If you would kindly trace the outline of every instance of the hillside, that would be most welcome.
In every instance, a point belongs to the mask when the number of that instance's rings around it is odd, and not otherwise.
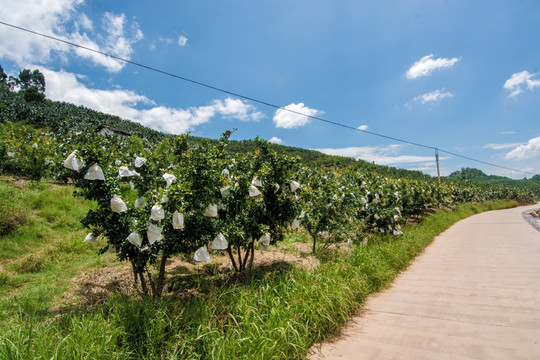
[[[527,178],[516,180],[507,177],[491,175],[488,175],[478,169],[466,167],[452,173],[448,176],[448,179],[459,181],[465,181],[489,184],[495,184],[515,187],[533,192],[536,198],[540,198],[540,175],[536,175],[527,180]]]
[[[43,128],[67,137],[69,133],[94,132],[102,126],[107,125],[128,132],[152,143],[156,143],[166,138],[172,141],[176,136],[148,128],[136,122],[65,102],[54,101],[40,97],[28,97],[29,89],[16,91],[5,82],[0,87],[0,124],[8,122],[28,124],[36,128]],[[327,155],[317,151],[282,145],[272,144],[272,148],[279,153],[301,158],[304,164],[319,167],[336,167],[375,171],[385,176],[412,178],[432,178],[419,171],[413,171],[378,165],[361,160],[345,157]],[[243,153],[253,151],[257,145],[251,140],[230,141],[229,151]],[[191,137],[191,142],[197,143],[203,139],[196,137]],[[216,140],[209,139],[214,143]]]

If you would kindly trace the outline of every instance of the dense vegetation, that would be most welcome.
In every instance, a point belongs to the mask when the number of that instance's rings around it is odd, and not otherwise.
[[[24,207],[32,210],[28,215],[28,223],[9,235],[1,238],[0,251],[2,258],[0,273],[0,359],[297,359],[304,358],[312,344],[338,331],[370,293],[382,289],[438,234],[460,219],[482,211],[514,206],[515,202],[491,202],[479,204],[462,204],[456,211],[439,213],[423,219],[418,226],[404,228],[404,235],[396,238],[385,235],[376,242],[342,251],[324,253],[321,264],[312,271],[281,263],[240,276],[217,271],[211,266],[176,274],[172,285],[178,284],[182,287],[157,302],[149,298],[135,299],[119,294],[106,298],[102,303],[62,303],[62,294],[72,286],[71,279],[79,274],[94,273],[110,260],[110,256],[95,257],[99,244],[88,244],[81,241],[84,234],[77,222],[91,206],[90,202],[71,196],[72,188],[37,183],[15,188],[0,183],[0,193],[16,193]],[[88,292],[75,293],[84,300],[93,301],[93,289],[82,288]],[[290,235],[284,245],[302,238]],[[97,289],[104,284],[91,281]]]
[[[526,189],[499,185],[446,181],[440,186],[435,179],[420,173],[382,167],[351,159],[326,156],[316,152],[275,145],[259,139],[237,142],[230,141],[229,129],[217,140],[197,139],[186,135],[174,137],[150,130],[132,122],[68,104],[49,101],[42,96],[46,81],[38,73],[23,70],[17,79],[0,76],[0,168],[6,175],[33,180],[38,188],[42,178],[55,179],[73,185],[80,204],[78,217],[55,222],[65,204],[48,218],[54,228],[80,222],[89,230],[75,244],[72,231],[67,252],[84,257],[83,242],[98,243],[101,253],[112,252],[118,260],[128,262],[142,295],[152,294],[155,304],[144,295],[142,302],[120,298],[90,316],[74,315],[58,322],[51,332],[41,329],[39,335],[21,324],[18,340],[15,331],[4,336],[3,356],[17,358],[16,351],[31,355],[41,346],[46,358],[59,358],[50,352],[54,345],[40,343],[41,339],[69,344],[63,351],[85,357],[101,350],[103,358],[239,358],[285,358],[302,356],[310,344],[336,328],[367,294],[388,282],[432,237],[408,237],[403,231],[407,223],[420,221],[426,214],[437,210],[459,208],[465,203],[500,201],[498,206],[532,201],[532,194]],[[176,301],[172,298],[158,300],[169,283],[165,277],[168,260],[175,257],[209,263],[211,255],[225,253],[237,275],[229,274],[208,286],[200,277],[196,287],[203,295]],[[288,269],[259,277],[251,273],[256,249],[265,250],[295,237],[311,242],[312,250],[324,263],[314,271]],[[12,188],[3,187],[0,196],[5,197],[7,206],[0,209],[10,220],[1,224],[4,237],[18,236],[17,232],[29,219],[8,198],[25,197]],[[48,266],[41,257],[27,257],[23,273],[38,274]],[[131,136],[97,134],[97,125],[107,125],[131,132]],[[99,332],[100,346],[90,345],[76,327]],[[10,273],[0,273],[4,285],[14,284],[18,278]],[[354,249],[348,256],[336,250],[344,242]],[[86,343],[91,349],[87,354],[80,346]],[[32,249],[32,235],[26,241]]]
[[[537,199],[540,198],[540,175],[535,175],[528,179],[526,178],[518,180],[511,179],[507,177],[491,175],[486,174],[480,170],[473,168],[463,168],[459,171],[455,171],[448,176],[449,179],[457,181],[464,181],[489,184],[496,184],[515,187],[532,192]]]

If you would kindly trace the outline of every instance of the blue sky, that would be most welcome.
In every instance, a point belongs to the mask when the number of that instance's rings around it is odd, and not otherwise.
[[[140,1],[27,0],[23,1],[1,0],[0,21],[44,33],[188,78],[294,110],[370,131],[435,147],[502,166],[540,174],[540,2],[534,1]],[[234,139],[248,139],[258,136],[278,143],[360,158],[381,164],[420,170],[432,175],[436,174],[434,151],[338,127],[238,98],[0,25],[0,63],[8,74],[15,75],[23,67],[40,69],[47,78],[47,98],[71,102],[130,119],[159,130],[176,134],[189,131],[194,135],[215,138],[226,129],[237,128]],[[476,167],[488,173],[520,178],[533,176],[473,162],[441,152],[441,174],[446,175],[463,167]]]

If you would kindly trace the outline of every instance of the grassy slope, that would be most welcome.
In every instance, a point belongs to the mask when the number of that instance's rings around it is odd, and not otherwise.
[[[43,313],[45,317],[52,300],[67,290],[71,279],[83,268],[100,265],[107,259],[96,256],[97,247],[82,242],[86,234],[82,227],[80,221],[92,204],[82,199],[73,197],[73,188],[68,186],[57,186],[41,183],[36,184],[28,183],[21,188],[0,183],[0,198],[3,203],[10,203],[9,207],[0,210],[2,217],[22,216],[24,223],[16,228],[8,235],[0,238],[0,324],[12,315],[13,308],[27,312]]]
[[[281,266],[239,278],[210,275],[194,279],[200,288],[197,296],[168,297],[157,303],[150,300],[135,301],[119,296],[111,297],[106,304],[88,313],[76,308],[62,317],[46,310],[69,286],[70,279],[78,272],[106,261],[96,255],[96,248],[81,242],[85,234],[77,223],[91,204],[70,196],[71,188],[40,185],[25,189],[22,194],[28,214],[28,226],[21,227],[11,235],[0,239],[1,264],[8,280],[0,288],[1,321],[0,344],[0,359],[55,358],[76,358],[131,359],[149,358],[224,359],[280,359],[303,358],[312,343],[336,333],[353,313],[357,311],[368,294],[384,288],[438,234],[459,220],[481,211],[516,206],[511,202],[496,202],[462,205],[454,212],[439,212],[423,220],[420,224],[406,228],[402,237],[355,247],[352,251],[324,253],[322,265],[312,271]],[[40,263],[39,267],[26,265]]]

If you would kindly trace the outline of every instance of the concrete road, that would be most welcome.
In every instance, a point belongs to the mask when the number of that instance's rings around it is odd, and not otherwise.
[[[432,244],[394,282],[390,288],[369,298],[364,311],[349,324],[340,338],[331,343],[318,344],[312,348],[309,360],[353,359],[540,359],[540,232],[522,218],[522,212],[540,205],[478,214],[461,221],[436,238]]]

